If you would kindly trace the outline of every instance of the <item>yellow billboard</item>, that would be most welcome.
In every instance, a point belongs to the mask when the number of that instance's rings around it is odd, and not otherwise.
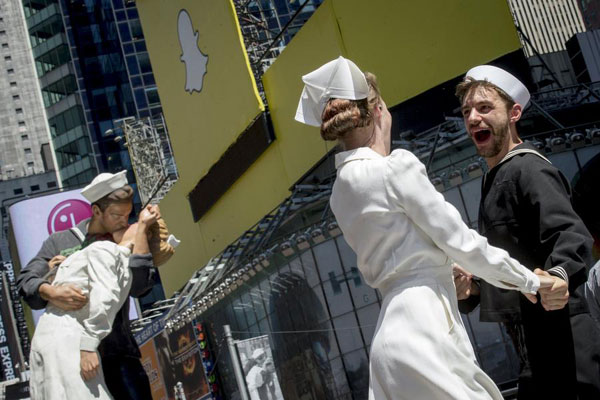
[[[197,182],[264,108],[255,83],[249,64],[232,0],[141,0],[136,3],[141,19],[152,66],[178,166],[182,172],[181,179],[184,185]]]

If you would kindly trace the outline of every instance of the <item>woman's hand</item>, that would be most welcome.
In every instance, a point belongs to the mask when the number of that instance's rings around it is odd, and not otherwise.
[[[138,220],[138,224],[146,228],[155,223],[160,217],[160,211],[158,206],[152,205],[148,205],[141,211]]]
[[[81,375],[84,380],[88,381],[92,379],[97,375],[100,363],[98,355],[96,351],[90,352],[91,351],[80,350],[80,359]]]

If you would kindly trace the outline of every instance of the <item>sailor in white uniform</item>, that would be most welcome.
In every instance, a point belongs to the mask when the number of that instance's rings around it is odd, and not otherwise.
[[[539,277],[513,259],[503,250],[488,245],[487,240],[465,225],[456,209],[438,193],[428,179],[424,166],[412,153],[402,150],[390,151],[391,117],[379,92],[373,74],[364,73],[351,61],[341,57],[302,77],[305,84],[296,117],[300,122],[321,127],[321,135],[326,140],[339,140],[346,150],[336,155],[337,176],[330,201],[331,207],[346,240],[356,253],[358,266],[369,285],[380,290],[383,296],[382,307],[371,348],[369,399],[444,399],[503,399],[494,382],[480,369],[458,311],[451,265],[453,260],[494,285],[520,291],[534,302],[537,289],[552,284],[546,277]]]

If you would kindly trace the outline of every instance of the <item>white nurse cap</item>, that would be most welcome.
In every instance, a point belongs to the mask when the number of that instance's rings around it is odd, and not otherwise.
[[[335,60],[329,62],[312,72],[302,77],[302,79],[305,84],[298,107],[295,118],[298,122],[313,126],[320,126],[322,122],[321,116],[329,99],[334,98],[354,100],[365,99],[369,93],[369,87],[363,72],[351,61],[341,56]]]

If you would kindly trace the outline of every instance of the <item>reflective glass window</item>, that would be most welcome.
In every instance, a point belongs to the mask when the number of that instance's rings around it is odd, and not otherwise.
[[[147,51],[147,47],[146,46],[145,41],[141,40],[142,41],[138,41],[134,42],[135,46],[135,50],[138,52],[143,52]]]
[[[142,75],[143,81],[145,86],[150,86],[155,85],[155,79],[152,73],[149,73]]]
[[[376,325],[379,317],[380,307],[378,303],[375,303],[362,308],[357,311],[358,321],[362,331],[364,340],[367,345],[370,345],[375,332]]]
[[[349,387],[345,370],[341,358],[336,359],[331,361],[330,364],[333,378],[335,383],[336,389],[336,398],[352,398],[350,387]]]
[[[127,14],[129,19],[138,19],[139,17],[137,10],[138,9],[132,8],[127,10]]]
[[[131,55],[126,57],[128,67],[130,76],[131,75],[135,75],[139,74],[139,69],[137,61],[137,57],[135,55]]]
[[[343,357],[346,373],[348,377],[348,382],[354,398],[368,398],[369,376],[369,363],[365,349],[360,349],[344,355]]]
[[[343,271],[334,240],[329,240],[312,247],[313,252],[318,265],[318,269],[322,281],[325,281],[334,277],[339,277],[343,275]]]
[[[160,103],[160,99],[158,93],[158,91],[156,87],[152,88],[150,88],[146,89],[146,95],[148,100],[148,104],[152,105]]]
[[[133,87],[139,87],[143,85],[143,84],[142,80],[140,76],[135,76],[131,78],[131,82]]]
[[[319,276],[316,267],[315,261],[311,251],[307,251],[302,253],[300,257],[306,278],[306,280],[310,287],[314,287],[314,286],[319,284],[320,282]]]
[[[236,321],[240,330],[245,330],[247,327],[247,323],[245,315],[245,307],[242,302],[241,299],[237,297],[233,299],[232,304],[233,313],[234,313]]]
[[[136,20],[131,20],[129,21],[132,38],[134,40],[144,39],[143,38],[143,33],[141,25],[139,19],[134,19]]]
[[[123,48],[124,52],[126,55],[134,53],[134,47],[132,43],[125,43],[124,45],[123,43]]]
[[[256,318],[253,305],[252,300],[248,292],[244,292],[241,297],[242,303],[244,307],[244,310],[249,327],[255,325],[257,321]]]
[[[354,312],[350,312],[348,313],[333,319],[333,323],[341,352],[343,354],[364,347],[364,344],[361,336],[361,332]]]
[[[323,282],[323,288],[329,309],[332,317],[347,313],[353,309],[352,303],[348,289],[348,286],[343,276]]]
[[[129,26],[127,22],[122,22],[118,24],[120,36],[121,36],[121,41],[123,42],[127,42],[132,40],[130,30],[129,31]]]
[[[117,21],[122,21],[126,20],[126,13],[122,10],[118,10],[120,11],[116,11],[115,13]]]
[[[137,55],[140,67],[141,74],[142,73],[152,72],[152,70],[148,53],[141,53]]]

